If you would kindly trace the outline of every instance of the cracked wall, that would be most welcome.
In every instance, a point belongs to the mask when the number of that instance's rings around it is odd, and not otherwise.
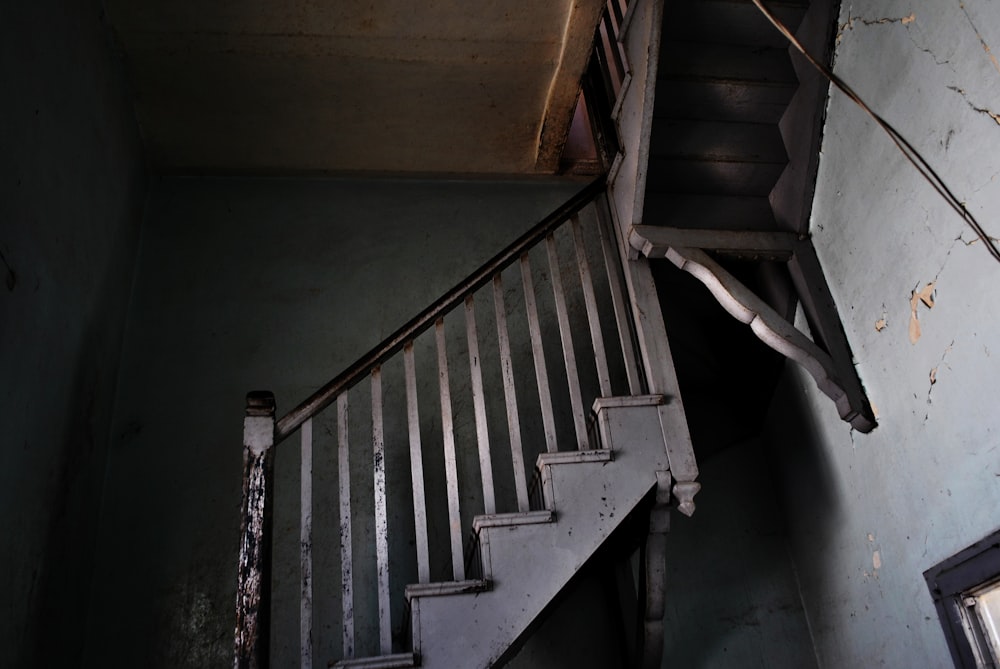
[[[810,228],[853,349],[857,368],[879,416],[879,427],[870,435],[853,434],[798,369],[789,367],[771,414],[771,434],[793,537],[792,551],[799,573],[802,594],[820,666],[948,666],[951,660],[921,572],[1000,527],[1000,414],[997,410],[1000,268],[965,224],[901,156],[886,135],[844,96],[833,92],[829,104]],[[919,150],[993,237],[1000,236],[1000,71],[994,51],[1000,47],[1000,6],[988,0],[844,1],[836,37],[835,71]]]

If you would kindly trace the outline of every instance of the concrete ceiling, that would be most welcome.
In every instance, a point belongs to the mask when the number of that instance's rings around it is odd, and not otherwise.
[[[169,171],[310,172],[352,172],[359,171],[514,174],[555,172],[602,3],[598,0],[450,0],[349,2],[344,0],[107,0],[107,9],[129,73],[138,117],[154,165]]]

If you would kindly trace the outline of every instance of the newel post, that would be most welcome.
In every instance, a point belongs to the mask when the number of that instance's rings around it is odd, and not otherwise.
[[[275,426],[275,402],[273,394],[267,391],[256,391],[248,394],[244,428],[244,455],[241,530],[238,572],[236,621],[234,647],[234,668],[239,669],[267,669],[269,662],[271,555],[271,534],[274,436]]]

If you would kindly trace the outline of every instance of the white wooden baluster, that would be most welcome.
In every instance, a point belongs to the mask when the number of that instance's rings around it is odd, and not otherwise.
[[[373,466],[374,489],[375,535],[378,584],[378,599],[380,642],[380,653],[385,654],[392,654],[389,583],[388,528],[386,497],[386,487],[385,456],[382,409],[381,366],[375,366],[371,371]]]
[[[584,411],[568,313],[559,267],[559,261],[554,236],[551,232],[546,238],[546,247],[548,255],[554,297],[560,333],[570,399],[578,450],[585,450],[589,448],[589,442],[586,428]]]
[[[465,315],[472,390],[483,493],[484,514],[496,514],[496,506],[489,438],[489,432],[486,414],[481,364],[475,315],[474,297],[470,294],[465,299]]]
[[[493,278],[493,291],[501,366],[504,389],[508,427],[516,491],[519,511],[526,512],[530,509],[523,452],[510,345],[507,323],[502,275],[499,271]]]
[[[425,493],[417,391],[414,359],[413,342],[409,341],[404,346],[403,351],[406,389],[411,471],[418,575],[418,583],[430,583],[429,554]]]
[[[573,215],[571,221],[574,246],[585,304],[601,395],[603,397],[610,397],[612,393],[609,369],[594,287],[589,263],[582,234],[580,221],[578,215]]]
[[[456,448],[455,444],[444,323],[443,318],[438,318],[435,323],[435,331],[437,347],[439,378],[439,383],[446,479],[448,496],[449,518],[453,573],[453,579],[459,581],[465,579],[464,559],[462,541],[462,530],[460,514]]]
[[[542,416],[543,428],[547,451],[554,452],[558,450],[556,437],[554,416],[549,385],[536,302],[528,253],[523,253],[520,258],[520,265],[533,359],[539,398],[539,403]]]
[[[340,510],[341,574],[343,645],[342,654],[346,660],[354,657],[355,638],[354,633],[354,616],[351,507],[350,484],[349,431],[348,427],[349,413],[348,394],[346,391],[337,397],[339,502]]]
[[[303,423],[300,429],[301,437],[300,509],[301,588],[300,609],[300,635],[301,669],[312,669],[312,496],[312,418]]]
[[[607,213],[607,204],[602,195],[596,207],[599,218],[598,225],[605,267],[608,279],[619,339],[631,395],[638,395],[643,393],[633,341],[628,312],[629,307],[626,301],[619,269],[619,259],[618,244],[611,239],[612,224]]]

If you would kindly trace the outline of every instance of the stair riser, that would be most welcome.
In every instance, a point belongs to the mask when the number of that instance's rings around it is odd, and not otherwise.
[[[771,163],[784,163],[787,159],[781,134],[776,126],[764,124],[672,120],[658,125],[651,138],[651,156],[655,158],[674,158]]]
[[[707,44],[684,41],[675,41],[664,45],[660,58],[658,80],[681,77],[741,80],[753,82],[795,85],[797,80],[786,48],[768,48],[721,44]]]
[[[740,81],[710,80],[673,80],[665,82],[655,100],[654,116],[660,118],[700,119],[714,121],[737,122],[748,122],[758,124],[775,124],[780,120],[795,92],[797,85],[762,84]]]
[[[750,196],[767,197],[785,167],[785,163],[724,162],[720,161],[653,158],[650,162],[650,169],[657,172],[660,183],[674,190],[692,194],[734,196]]]
[[[688,194],[660,193],[647,193],[644,211],[644,218],[658,225],[688,229],[707,228],[727,230],[773,230],[776,226],[768,197],[710,196],[700,196]]]

